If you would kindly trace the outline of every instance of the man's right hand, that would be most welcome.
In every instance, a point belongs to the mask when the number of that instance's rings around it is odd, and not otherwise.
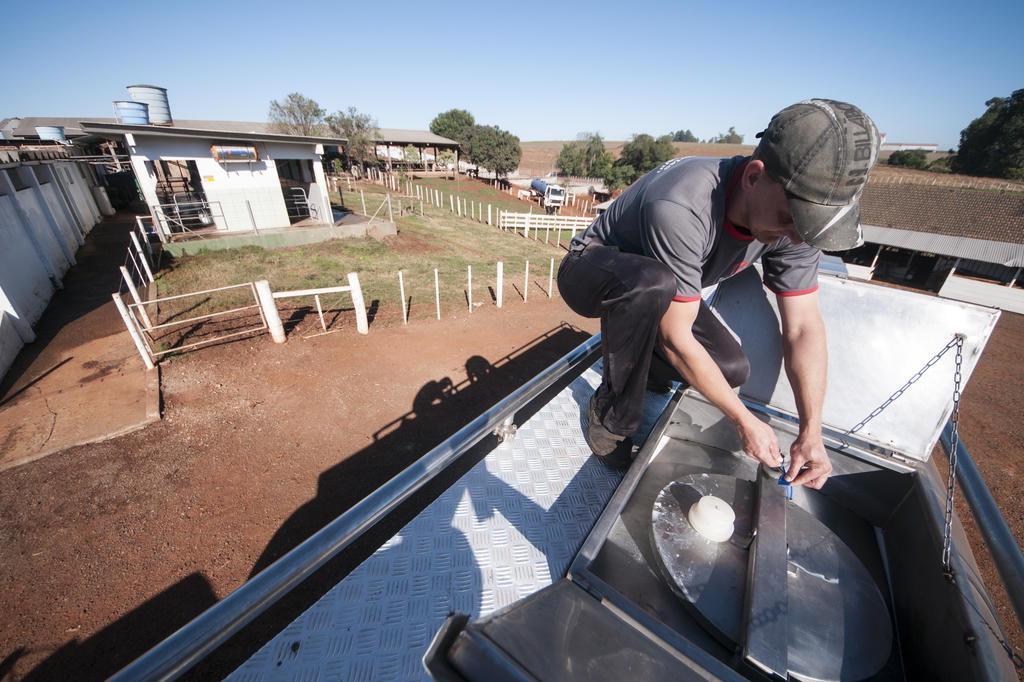
[[[775,468],[783,464],[776,435],[773,429],[763,422],[757,419],[750,411],[737,423],[737,431],[742,443],[743,450],[751,457],[771,467]]]

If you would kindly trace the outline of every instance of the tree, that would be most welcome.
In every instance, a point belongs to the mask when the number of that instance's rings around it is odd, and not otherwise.
[[[584,176],[584,147],[582,143],[578,142],[574,142],[563,145],[555,164],[559,170],[566,175],[579,176]]]
[[[624,145],[620,157],[616,163],[620,165],[628,165],[633,167],[638,174],[646,173],[674,156],[675,150],[670,136],[664,135],[656,139],[647,134],[639,134],[634,136],[632,140]]]
[[[469,111],[458,109],[451,109],[437,115],[431,122],[429,128],[434,134],[454,140],[459,142],[461,151],[467,152],[469,147],[469,138],[476,124],[474,117]]]
[[[608,189],[612,191],[624,188],[633,182],[640,174],[631,166],[627,164],[620,164],[617,162],[605,177],[605,182]]]
[[[376,141],[379,136],[376,122],[370,115],[361,113],[354,107],[350,107],[345,111],[338,111],[326,117],[326,122],[332,133],[347,140],[345,150],[350,160],[364,165],[368,159],[375,157],[374,153]]]
[[[627,186],[645,173],[655,168],[662,163],[674,157],[675,151],[670,135],[663,135],[656,139],[649,134],[639,134],[634,136],[632,140],[623,146],[620,156],[609,169],[604,176],[607,186],[612,190]]]
[[[598,133],[588,133],[585,140],[566,144],[560,153],[556,164],[561,171],[567,175],[604,178],[609,172],[612,166],[613,159],[606,149],[603,140]]]
[[[708,142],[718,144],[743,144],[744,136],[737,133],[734,127],[731,126],[726,133],[721,133],[717,136],[709,140]]]
[[[470,161],[478,166],[482,166],[494,172],[496,176],[507,175],[518,167],[522,153],[519,138],[496,126],[474,126],[469,136],[469,147],[467,155]]]
[[[698,142],[698,138],[688,129],[684,130],[679,130],[672,133],[672,141],[677,142],[694,143]]]
[[[901,166],[918,169],[924,169],[928,166],[927,153],[923,150],[902,150],[893,152],[888,159],[888,165]]]
[[[958,173],[1014,179],[1024,179],[1024,89],[1018,89],[1007,98],[992,98],[986,102],[986,111],[971,123],[961,132],[960,145],[952,164],[952,170]]]
[[[274,131],[282,134],[311,136],[323,134],[325,110],[315,101],[304,96],[297,92],[289,93],[282,101],[272,100],[269,107],[268,119]]]

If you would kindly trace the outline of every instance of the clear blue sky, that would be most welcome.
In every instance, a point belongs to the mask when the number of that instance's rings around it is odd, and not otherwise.
[[[854,102],[871,115],[890,141],[935,142],[944,148],[957,146],[961,129],[984,110],[984,101],[1024,87],[1024,2],[744,2],[542,2],[538,3],[347,1],[323,3],[181,1],[156,3],[109,0],[82,3],[40,1],[3,4],[4,36],[0,51],[5,69],[0,116],[56,115],[111,116],[110,100],[126,98],[124,85],[141,82],[167,86],[175,118],[265,120],[268,101],[298,90],[330,110],[353,106],[374,116],[381,127],[426,129],[433,115],[452,106],[470,110],[480,123],[500,125],[526,140],[568,139],[585,130],[598,130],[608,139],[687,128],[704,138],[733,126],[750,142],[776,110],[806,97],[826,97]]]

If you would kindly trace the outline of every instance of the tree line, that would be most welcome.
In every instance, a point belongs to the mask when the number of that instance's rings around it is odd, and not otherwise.
[[[376,119],[352,107],[329,114],[314,100],[296,92],[278,100],[271,100],[267,118],[276,132],[294,135],[315,136],[328,134],[347,139],[345,150],[351,161],[361,164],[376,163],[375,146],[380,137]],[[459,109],[453,109],[437,115],[430,124],[430,131],[458,142],[461,156],[470,163],[486,168],[500,176],[506,176],[518,167],[522,153],[519,138],[497,126],[478,125],[470,112]],[[411,163],[420,161],[421,153],[410,145],[403,150],[404,161]],[[452,152],[440,151],[437,161],[444,164],[452,160]]]
[[[565,144],[559,154],[556,165],[561,172],[568,175],[603,179],[608,189],[613,191],[627,186],[646,173],[675,156],[674,142],[742,144],[743,137],[731,126],[727,132],[706,140],[700,140],[689,130],[680,130],[657,137],[643,133],[634,135],[623,147],[619,159],[614,159],[607,150],[603,138],[597,133],[580,133],[576,141]]]

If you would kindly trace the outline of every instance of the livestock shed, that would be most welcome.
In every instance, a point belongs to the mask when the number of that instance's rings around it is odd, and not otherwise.
[[[154,220],[166,234],[220,230],[236,232],[288,227],[296,224],[321,225],[334,223],[322,161],[324,146],[344,144],[343,139],[232,130],[188,127],[181,120],[172,125],[144,125],[85,121],[80,124],[85,133],[107,137],[122,136],[141,192]]]
[[[56,290],[62,287],[63,276],[76,261],[76,253],[87,235],[101,218],[101,207],[97,201],[98,179],[92,164],[67,157],[59,146],[38,145],[40,148],[10,145],[5,141],[0,144],[0,379],[4,375],[23,345],[36,340],[33,329]]]
[[[865,189],[861,204],[861,216],[865,245],[855,250],[841,254],[852,276],[893,282],[934,292],[944,297],[985,305],[1024,314],[1024,279],[1020,276],[1024,261],[1024,191],[995,190],[916,184],[870,182]]]

